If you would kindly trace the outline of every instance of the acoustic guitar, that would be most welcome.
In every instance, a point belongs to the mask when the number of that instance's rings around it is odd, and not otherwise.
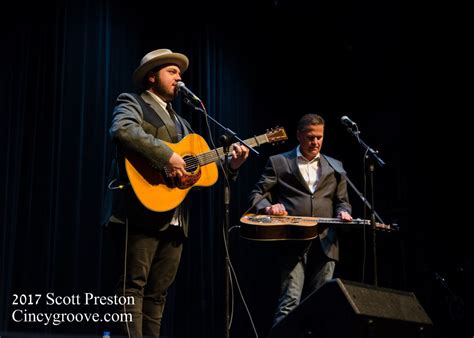
[[[176,177],[171,177],[165,169],[161,170],[152,167],[149,162],[139,155],[134,153],[125,154],[125,166],[128,178],[135,193],[141,203],[150,210],[157,212],[168,211],[177,207],[184,199],[191,188],[199,186],[204,187],[212,186],[218,180],[218,171],[216,162],[224,157],[224,151],[223,147],[211,150],[204,139],[199,134],[189,134],[176,144],[162,141],[183,158],[186,164],[185,168],[187,173],[180,178]],[[266,143],[271,143],[288,140],[284,128],[278,127],[268,131],[264,134],[250,138],[244,141],[251,147],[256,147]]]
[[[240,218],[241,224],[240,230],[241,237],[251,240],[262,241],[295,240],[310,240],[316,238],[327,226],[332,225],[339,227],[344,227],[371,226],[370,220],[354,219],[351,221],[344,221],[338,218],[305,217],[301,216],[284,216],[268,215],[246,214]],[[399,227],[380,223],[376,223],[376,230],[389,231],[397,231]]]

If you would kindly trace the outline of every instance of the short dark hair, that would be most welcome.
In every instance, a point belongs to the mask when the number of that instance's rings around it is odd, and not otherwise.
[[[324,125],[325,123],[324,119],[319,115],[317,114],[304,114],[306,115],[302,116],[298,122],[297,127],[297,131],[301,132],[306,130],[308,126],[313,125]]]

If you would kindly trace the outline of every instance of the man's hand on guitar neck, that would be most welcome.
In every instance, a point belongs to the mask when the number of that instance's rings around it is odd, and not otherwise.
[[[171,157],[170,156],[169,162],[165,166],[170,177],[182,177],[186,172],[185,167],[186,163],[185,162],[181,156],[175,152],[174,151]]]
[[[232,157],[230,161],[230,165],[231,169],[235,171],[236,170],[243,164],[249,155],[249,150],[246,146],[242,145],[234,144],[233,145]]]

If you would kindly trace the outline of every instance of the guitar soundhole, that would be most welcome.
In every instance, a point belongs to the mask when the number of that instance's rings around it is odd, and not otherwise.
[[[183,158],[186,163],[186,170],[187,174],[186,174],[181,177],[176,177],[174,180],[174,186],[180,189],[184,189],[191,188],[201,177],[201,173],[199,163],[197,159],[193,156],[184,156]]]
[[[197,158],[193,156],[184,156],[183,158],[186,163],[186,171],[190,173],[194,173],[199,167],[199,163]]]

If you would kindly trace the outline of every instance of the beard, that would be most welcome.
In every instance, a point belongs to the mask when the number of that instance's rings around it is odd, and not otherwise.
[[[172,92],[170,92],[160,81],[156,81],[158,82],[151,87],[152,89],[153,87],[153,92],[160,96],[162,98],[167,102],[171,101],[175,99],[177,95],[177,91],[175,87],[175,90]]]

